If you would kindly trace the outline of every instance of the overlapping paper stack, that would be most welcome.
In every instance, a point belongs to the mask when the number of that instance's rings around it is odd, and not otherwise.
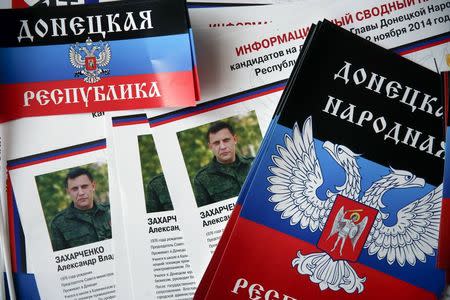
[[[1,6],[0,59],[4,67],[0,77],[4,99],[1,129],[2,245],[3,264],[9,291],[1,290],[0,298],[15,299],[327,299],[394,297],[402,299],[438,299],[444,295],[447,260],[445,221],[448,213],[443,199],[444,139],[440,72],[449,71],[450,33],[448,18],[450,7],[446,1],[319,0],[267,5],[259,1],[203,3],[177,1],[147,1],[57,0],[53,1],[13,0]]]

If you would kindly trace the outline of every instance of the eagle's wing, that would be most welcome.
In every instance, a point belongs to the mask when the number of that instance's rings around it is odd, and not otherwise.
[[[332,228],[328,237],[329,238],[342,229],[342,221],[344,214],[344,207],[341,207],[341,208],[336,215]]]
[[[290,224],[295,225],[299,223],[301,228],[304,229],[308,227],[313,232],[318,229],[322,230],[330,210],[335,197],[324,199],[319,199],[316,194],[317,188],[322,185],[323,179],[320,166],[316,154],[312,132],[312,121],[310,116],[304,123],[301,133],[297,124],[294,125],[292,137],[286,134],[284,138],[285,146],[277,145],[277,150],[280,155],[273,155],[272,158],[273,165],[269,167],[270,172],[275,176],[269,176],[268,180],[271,184],[267,189],[273,194],[268,200],[277,203],[274,208],[275,211],[281,212],[281,219],[290,219]]]
[[[84,64],[84,60],[79,52],[76,51],[72,45],[69,50],[69,58],[71,63],[74,67],[79,69],[84,67],[85,63]]]
[[[111,51],[109,45],[110,44],[105,44],[103,49],[104,50],[99,53],[99,57],[97,61],[97,63],[98,65],[103,67],[109,64],[109,63],[111,59]]]
[[[393,264],[396,260],[401,267],[407,262],[414,267],[417,259],[422,262],[426,262],[426,255],[433,256],[438,246],[438,234],[442,201],[442,184],[423,197],[402,208],[397,214],[397,223],[392,226],[385,226],[381,217],[381,213],[378,213],[377,217],[364,247],[368,249],[368,253],[371,255],[377,254],[378,259],[382,259],[387,258],[388,263]]]
[[[362,233],[367,225],[368,221],[368,216],[364,217],[362,221],[356,226],[357,230],[354,236],[352,237],[350,237],[350,239],[352,243],[353,249],[354,249],[359,239],[362,234]]]

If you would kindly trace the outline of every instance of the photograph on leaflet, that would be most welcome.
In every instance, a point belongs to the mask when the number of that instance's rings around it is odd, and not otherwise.
[[[53,251],[59,251],[65,249],[81,246],[112,238],[109,198],[108,172],[106,163],[92,163],[89,164],[36,176],[35,178],[40,200],[44,214],[52,245]]]
[[[151,213],[174,210],[165,178],[162,169],[158,155],[152,135],[142,135],[138,137],[139,151],[143,184],[144,188],[146,212]]]
[[[245,114],[235,116],[185,130],[177,133],[178,139],[198,207],[218,202],[238,196],[261,142],[262,137],[256,113],[252,111]]]

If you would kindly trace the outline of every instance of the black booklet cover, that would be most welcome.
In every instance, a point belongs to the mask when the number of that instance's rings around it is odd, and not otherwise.
[[[224,248],[205,299],[245,299],[253,297],[286,297],[290,299],[335,299],[385,297],[432,299],[439,298],[445,285],[445,274],[436,265],[442,198],[442,184],[444,153],[444,138],[442,125],[443,107],[439,98],[440,84],[439,75],[352,34],[324,20],[318,25],[293,74],[292,86],[282,96],[280,114],[275,116],[246,184],[239,198],[242,207],[227,241],[221,242]]]

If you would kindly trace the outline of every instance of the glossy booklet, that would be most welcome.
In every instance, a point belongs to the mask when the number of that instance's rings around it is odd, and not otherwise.
[[[440,98],[440,80],[438,75],[325,21],[318,25],[295,70],[289,90],[283,94],[281,102],[285,102],[274,119],[259,153],[240,198],[242,206],[208,290],[206,299],[232,298],[241,299],[259,296],[299,299],[388,297],[431,299],[439,298],[445,286],[445,273],[437,267],[438,241],[441,215],[444,142],[442,122],[443,110]]]

